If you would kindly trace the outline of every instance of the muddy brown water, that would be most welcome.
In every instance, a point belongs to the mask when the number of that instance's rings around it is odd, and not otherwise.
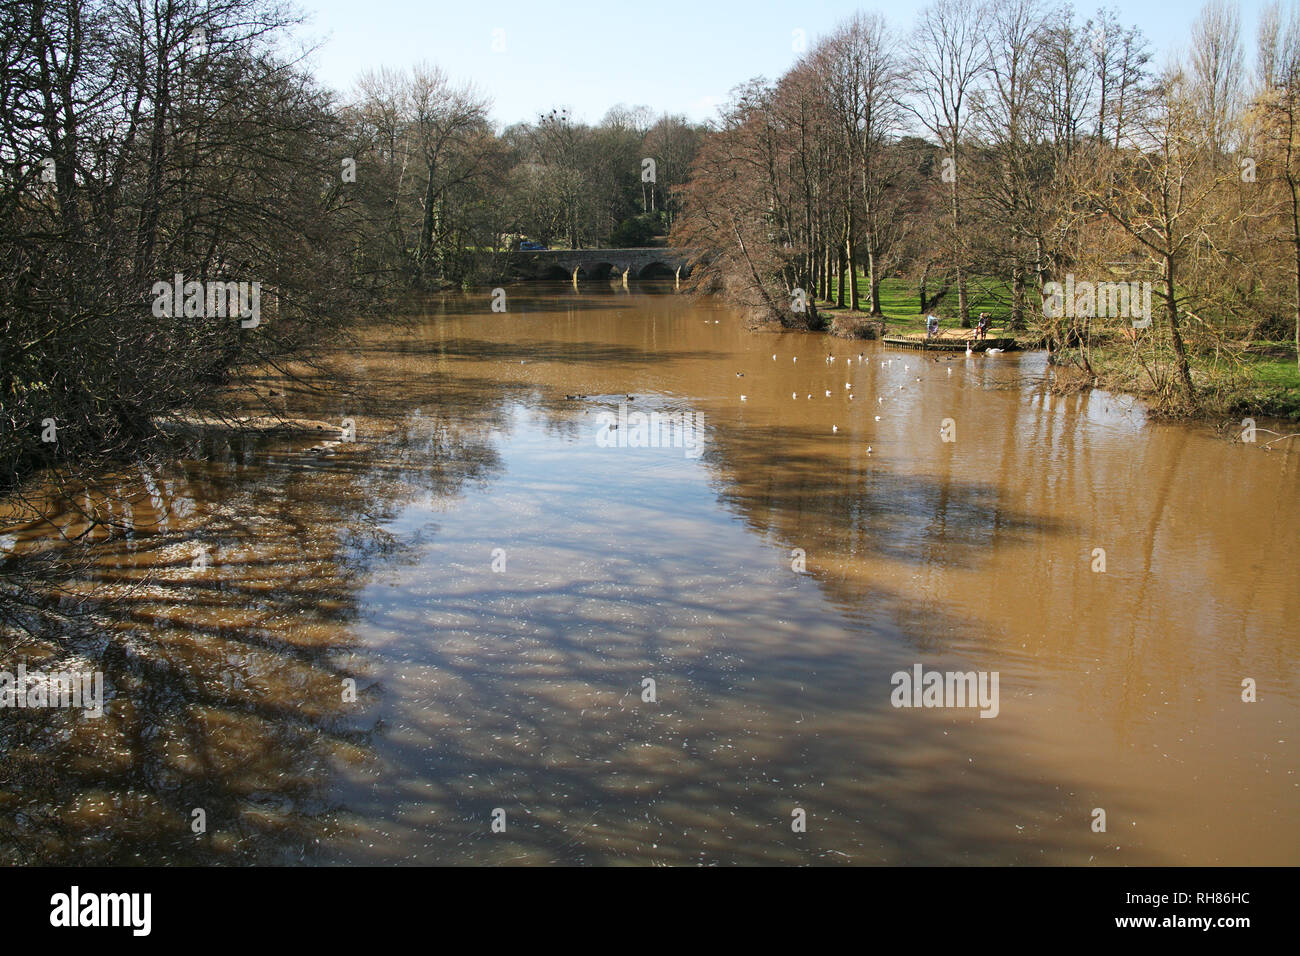
[[[508,289],[508,312],[492,313],[490,292],[433,300],[404,322],[369,324],[329,359],[356,387],[340,395],[266,377],[279,413],[356,425],[356,442],[321,449],[314,440],[212,439],[207,457],[104,477],[112,495],[82,503],[109,512],[123,531],[91,537],[88,567],[59,586],[96,624],[58,643],[5,641],[0,670],[74,658],[105,672],[108,713],[97,721],[72,711],[0,710],[0,858],[8,862],[1273,864],[1300,864],[1298,728],[1300,442],[1232,444],[1209,427],[1148,421],[1139,403],[1103,393],[1049,396],[1041,354],[933,356],[811,335],[750,333],[734,311],[647,283],[632,289],[530,285]],[[893,676],[923,670],[999,674],[996,718],[973,707],[895,708]],[[78,527],[72,509],[52,506],[49,521],[5,529],[10,569]],[[682,446],[633,447],[637,411],[688,427]]]

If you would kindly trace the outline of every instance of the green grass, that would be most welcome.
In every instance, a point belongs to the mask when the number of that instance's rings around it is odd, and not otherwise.
[[[1300,371],[1293,357],[1282,358],[1274,355],[1260,357],[1249,362],[1249,371],[1252,382],[1240,391],[1239,407],[1247,410],[1262,409],[1264,413],[1294,420],[1300,420]]]
[[[1264,358],[1252,363],[1252,372],[1255,379],[1259,384],[1266,386],[1300,390],[1300,370],[1293,358]]]
[[[892,333],[925,332],[925,316],[919,312],[920,300],[915,283],[907,280],[887,278],[881,281],[880,290],[881,308],[884,314],[888,331]],[[975,277],[968,282],[968,307],[973,327],[980,312],[988,312],[991,316],[990,335],[996,337],[1003,331],[1010,318],[1010,292],[1008,283]],[[940,329],[960,328],[958,293],[954,286],[933,309],[941,318]],[[858,274],[857,279],[860,309],[864,314],[869,305],[869,285],[864,274]],[[819,301],[818,308],[833,314],[841,314],[841,310],[830,304]]]

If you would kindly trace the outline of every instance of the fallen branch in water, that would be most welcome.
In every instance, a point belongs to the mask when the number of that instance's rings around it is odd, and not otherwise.
[[[1278,433],[1267,429],[1256,429],[1267,433],[1281,436],[1268,442],[1263,443],[1262,447],[1266,448],[1270,445],[1276,442],[1291,438],[1300,437],[1300,432],[1287,434]]]

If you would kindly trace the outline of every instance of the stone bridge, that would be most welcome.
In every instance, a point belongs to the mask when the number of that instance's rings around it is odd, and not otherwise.
[[[524,275],[539,279],[591,280],[621,278],[624,283],[631,279],[670,278],[680,279],[689,276],[691,258],[687,250],[664,247],[645,248],[523,251],[518,253],[517,267]]]

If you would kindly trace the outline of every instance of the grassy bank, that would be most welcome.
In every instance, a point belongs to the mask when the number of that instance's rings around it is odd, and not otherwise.
[[[883,279],[880,288],[881,307],[889,334],[906,334],[925,331],[926,316],[920,312],[920,299],[914,283],[900,279]],[[992,322],[989,336],[1011,335],[1006,329],[1010,319],[1009,290],[1005,284],[981,280],[968,286],[969,311],[973,325],[981,312],[989,312]],[[818,300],[818,310],[826,313],[828,319],[837,316],[868,316],[870,288],[865,276],[859,274],[857,281],[861,309],[856,312],[846,307],[842,309],[827,301]],[[940,329],[960,328],[957,290],[953,288],[930,310],[941,318]]]
[[[1081,372],[1061,375],[1061,387],[1072,388],[1090,384],[1157,400],[1174,414],[1203,418],[1230,416],[1261,416],[1300,421],[1300,371],[1297,367],[1293,342],[1252,341],[1235,343],[1231,359],[1221,354],[1195,356],[1193,378],[1197,391],[1197,405],[1192,409],[1155,386],[1133,358],[1132,346],[1124,340],[1097,341],[1089,352],[1096,379],[1090,382]],[[915,283],[900,279],[886,279],[881,281],[881,305],[887,334],[925,333],[925,320]],[[1010,290],[1006,283],[974,278],[967,289],[972,323],[981,311],[991,315],[990,337],[1017,337],[1010,329]],[[957,290],[952,288],[931,311],[941,318],[941,330],[960,329]],[[836,317],[868,317],[866,310],[855,311],[818,300],[818,310],[828,322]],[[869,303],[869,287],[864,275],[856,277],[861,305]],[[1025,342],[1026,332],[1017,336]]]
[[[1090,355],[1098,384],[1113,391],[1120,391],[1151,399],[1166,398],[1158,406],[1172,416],[1208,419],[1262,417],[1300,422],[1300,371],[1296,365],[1293,350],[1260,348],[1268,343],[1251,343],[1250,347],[1230,358],[1203,356],[1192,362],[1192,377],[1197,393],[1196,406],[1188,407],[1181,393],[1168,386],[1163,394],[1142,367],[1134,366],[1132,344],[1120,341],[1113,341],[1093,348]],[[1076,380],[1084,375],[1081,369],[1074,372]],[[1164,358],[1171,366],[1172,355]]]

